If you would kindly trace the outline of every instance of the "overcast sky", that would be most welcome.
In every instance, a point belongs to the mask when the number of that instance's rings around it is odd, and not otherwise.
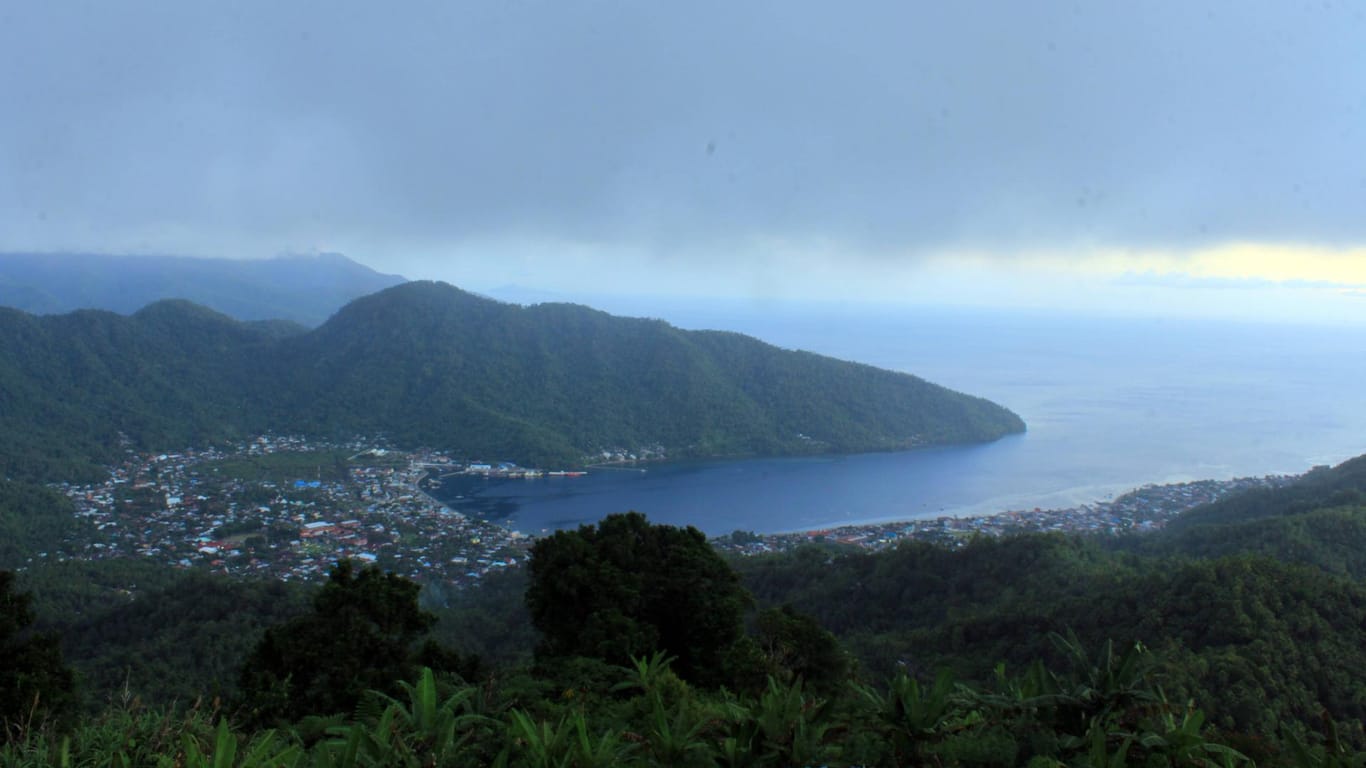
[[[0,250],[141,252],[253,257],[310,250],[339,251],[380,270],[483,289],[505,284],[569,293],[659,293],[1132,307],[1248,306],[1248,296],[1274,299],[1278,312],[1366,318],[1366,6],[1355,2],[803,2],[246,2],[59,2],[0,4]]]

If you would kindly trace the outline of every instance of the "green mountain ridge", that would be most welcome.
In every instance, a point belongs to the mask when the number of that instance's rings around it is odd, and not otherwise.
[[[44,481],[89,475],[127,439],[136,447],[161,449],[203,444],[271,431],[321,436],[384,435],[398,444],[446,449],[460,455],[549,464],[577,464],[601,450],[659,447],[674,457],[895,450],[925,445],[992,440],[1025,429],[1020,418],[1003,407],[902,374],[774,347],[734,333],[683,331],[658,320],[617,317],[576,305],[548,304],[524,307],[487,300],[442,283],[412,282],[354,300],[313,332],[240,321],[180,299],[157,301],[126,317],[92,309],[44,318],[0,309],[0,428],[17,437],[0,456],[0,475]]]

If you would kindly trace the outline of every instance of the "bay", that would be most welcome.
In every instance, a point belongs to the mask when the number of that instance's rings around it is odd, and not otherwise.
[[[800,348],[905,372],[1004,404],[1024,417],[1029,432],[988,444],[945,447],[889,454],[680,462],[647,466],[646,471],[596,470],[584,477],[504,481],[451,477],[437,493],[451,507],[534,534],[593,522],[610,513],[637,509],[657,522],[695,526],[713,535],[738,529],[771,532],[829,527],[852,523],[1070,506],[1107,498],[1144,484],[1303,472],[1313,465],[1336,463],[1366,451],[1366,335],[1362,329],[1165,319],[1133,319],[1031,312],[867,311],[856,307],[706,306],[657,307],[651,312],[683,327],[737,330],[785,347]]]

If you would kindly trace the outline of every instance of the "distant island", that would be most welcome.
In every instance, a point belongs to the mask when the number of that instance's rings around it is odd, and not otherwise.
[[[0,454],[0,473],[7,477],[48,481],[98,475],[126,446],[147,449],[205,446],[269,432],[340,438],[361,434],[382,436],[398,446],[436,448],[461,456],[515,461],[530,466],[575,466],[633,455],[676,458],[879,451],[993,440],[1026,428],[1019,416],[996,404],[932,384],[914,376],[772,346],[735,333],[680,330],[660,320],[622,318],[572,304],[511,305],[483,298],[443,283],[409,282],[354,300],[316,329],[239,321],[186,301],[158,301],[128,316],[89,310],[49,317],[0,308],[0,379],[5,400],[0,426],[12,438]]]

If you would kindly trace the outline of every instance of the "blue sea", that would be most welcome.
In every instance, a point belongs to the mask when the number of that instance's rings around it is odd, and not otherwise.
[[[1032,312],[892,311],[833,306],[651,306],[649,313],[609,306],[620,313],[658,315],[681,327],[738,330],[782,347],[804,349],[897,370],[1001,403],[1023,416],[1029,432],[989,444],[939,448],[900,453],[806,458],[683,462],[648,466],[645,471],[601,470],[580,478],[492,481],[452,478],[438,494],[451,506],[531,534],[593,522],[610,513],[636,509],[657,522],[695,526],[712,535],[741,530],[776,532],[876,521],[1070,506],[1111,497],[1144,484],[1302,472],[1317,464],[1335,464],[1366,450],[1366,329],[1167,319],[1131,319]]]

